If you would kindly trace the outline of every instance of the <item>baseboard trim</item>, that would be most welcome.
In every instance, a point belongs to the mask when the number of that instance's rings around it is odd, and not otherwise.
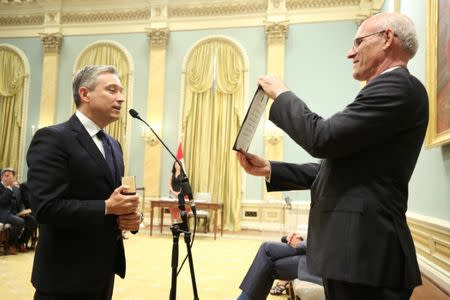
[[[421,272],[426,277],[445,293],[450,295],[450,222],[443,220],[414,213],[408,213],[407,216],[408,223],[415,243],[418,261]]]

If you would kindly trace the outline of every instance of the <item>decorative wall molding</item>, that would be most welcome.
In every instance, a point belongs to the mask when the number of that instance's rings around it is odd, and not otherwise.
[[[421,271],[443,290],[450,294],[450,222],[413,213],[408,213],[407,216],[408,222],[414,241]]]
[[[66,13],[62,15],[61,22],[62,24],[77,23],[88,23],[111,22],[131,21],[140,20],[148,20],[150,17],[150,11],[145,9],[135,9],[137,10],[121,11],[111,11],[89,12],[84,12]]]
[[[361,2],[366,2],[368,1],[354,0],[286,0],[286,7],[291,10],[310,9],[315,8],[324,8],[344,6],[359,6]]]
[[[40,33],[40,38],[42,43],[45,50],[45,52],[59,52],[62,43],[63,37],[61,33]]]
[[[174,6],[169,6],[169,17],[198,17],[213,16],[236,15],[249,14],[260,13],[264,13],[266,9],[266,1],[256,0],[258,1],[248,1],[240,3],[236,1],[230,3],[228,3],[232,1],[228,1],[221,3],[213,3],[210,5],[184,6],[180,5]]]
[[[147,34],[147,35],[151,41],[151,45],[153,46],[160,47],[166,47],[169,33],[169,29],[167,28],[161,28],[157,29],[148,29]]]
[[[27,25],[42,25],[44,22],[44,16],[43,14],[41,15],[35,15],[13,16],[1,16],[0,19],[0,27],[3,26],[17,26],[22,25],[20,26]]]
[[[169,31],[232,28],[255,26],[262,26],[267,22],[281,23],[288,19],[290,24],[329,21],[354,20],[358,22],[380,11],[384,0],[231,0],[227,1],[211,0],[168,0],[164,1],[142,0],[133,0],[129,2],[118,0],[109,0],[107,7],[102,0],[80,0],[76,1],[64,0],[0,0],[0,37],[12,37],[35,36],[42,31],[43,26],[52,26],[64,35],[76,35],[130,33],[136,32],[145,33],[149,28],[167,27]]]

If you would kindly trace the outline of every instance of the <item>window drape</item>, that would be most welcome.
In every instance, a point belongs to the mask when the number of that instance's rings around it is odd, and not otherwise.
[[[117,121],[112,123],[105,128],[106,132],[115,138],[121,143],[122,147],[126,146],[125,136],[127,123],[128,99],[127,100],[129,81],[128,83],[129,67],[126,56],[121,49],[112,44],[104,43],[100,43],[88,49],[80,58],[76,67],[76,71],[87,65],[110,65],[115,66],[118,71],[123,87],[123,94],[126,98],[125,105],[121,110],[121,117]]]
[[[0,47],[0,142],[0,168],[5,167],[11,167],[18,171],[19,164],[21,132],[22,126],[22,114],[25,76],[26,78],[24,63],[19,55],[7,47]]]
[[[241,117],[244,84],[243,79],[244,69],[242,56],[234,45],[224,40],[218,39],[211,39],[197,46],[190,55],[186,68],[186,86],[182,127],[184,132],[184,138],[185,160],[193,192],[210,192],[212,196],[212,201],[224,204],[224,228],[228,230],[240,230],[241,176],[241,171],[235,153],[231,150],[241,122]]]

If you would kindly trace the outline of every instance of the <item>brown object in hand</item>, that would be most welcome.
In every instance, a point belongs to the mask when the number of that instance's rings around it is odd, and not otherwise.
[[[135,195],[136,193],[136,189],[135,176],[126,176],[122,177],[122,185],[126,185],[130,187],[122,192],[122,194],[127,195]]]

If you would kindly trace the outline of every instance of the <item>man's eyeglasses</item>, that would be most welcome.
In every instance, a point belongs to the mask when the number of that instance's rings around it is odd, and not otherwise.
[[[387,30],[383,30],[373,33],[360,37],[354,39],[353,44],[353,49],[357,49],[364,40],[369,37],[372,36],[383,33]]]

